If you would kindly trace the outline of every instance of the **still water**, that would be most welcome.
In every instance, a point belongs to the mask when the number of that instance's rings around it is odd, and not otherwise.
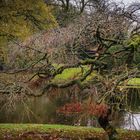
[[[58,106],[60,106],[63,101],[63,99],[55,100],[56,101],[48,99],[46,96],[42,96],[44,97],[36,98],[31,98],[25,101],[21,100],[15,102],[11,104],[7,103],[8,104],[1,104],[0,113],[0,123],[48,123],[46,124],[50,123],[55,124],[53,123],[61,124],[78,125],[82,125],[90,127],[95,126],[93,127],[98,127],[97,120],[96,122],[95,118],[91,118],[87,116],[84,116],[82,119],[77,116],[65,117],[67,116],[60,115],[56,113]],[[112,123],[115,126],[121,128],[129,129],[134,130],[140,130],[140,113],[136,113],[132,112],[131,114],[125,113],[117,115],[115,116],[117,116]]]
[[[135,113],[130,114],[126,113],[124,117],[124,120],[123,125],[120,125],[121,128],[129,129],[134,130],[140,130],[140,113],[134,114]]]

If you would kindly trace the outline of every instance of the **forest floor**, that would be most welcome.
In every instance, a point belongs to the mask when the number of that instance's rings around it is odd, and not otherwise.
[[[76,126],[58,125],[40,124],[0,124],[0,140],[107,140],[107,136],[103,129],[99,128],[83,127]],[[140,131],[138,131],[122,130],[118,129],[119,137],[120,140],[140,140]]]

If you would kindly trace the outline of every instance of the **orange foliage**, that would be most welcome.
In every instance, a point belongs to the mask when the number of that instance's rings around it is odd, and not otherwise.
[[[103,103],[99,104],[92,104],[94,105],[91,104],[87,107],[88,111],[89,114],[92,115],[99,117],[99,116],[106,117],[109,107],[105,104]]]
[[[77,103],[70,103],[66,104],[62,107],[60,107],[57,111],[57,113],[67,114],[65,115],[69,114],[76,113],[81,113],[82,111],[82,107],[81,103],[75,102]]]
[[[87,113],[87,115],[92,115],[98,117],[103,116],[101,117],[106,117],[107,115],[108,109],[109,109],[108,105],[107,105],[103,103],[99,104],[92,104],[92,103],[88,105],[86,105],[86,106],[78,102],[74,103],[68,103],[64,105],[65,106],[59,108],[57,111],[57,113],[61,113],[65,115],[77,113]]]

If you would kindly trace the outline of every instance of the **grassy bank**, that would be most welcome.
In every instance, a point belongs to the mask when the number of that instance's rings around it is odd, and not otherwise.
[[[77,127],[75,126],[57,125],[50,125],[44,124],[46,125],[40,124],[0,124],[0,140],[4,139],[7,140],[21,140],[19,139],[26,140],[61,140],[59,139],[64,140],[106,140],[106,134],[102,129],[98,128]],[[118,130],[119,134],[120,140],[140,140],[140,132],[136,131],[120,130]]]

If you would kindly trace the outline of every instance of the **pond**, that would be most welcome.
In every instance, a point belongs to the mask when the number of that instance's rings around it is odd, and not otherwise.
[[[124,118],[124,122],[122,126],[120,125],[121,128],[129,129],[134,130],[140,130],[140,113],[134,114],[135,113],[130,114],[126,113],[128,114],[125,114]]]
[[[59,124],[78,125],[86,126],[90,127],[94,126],[95,127],[99,127],[98,123],[94,117],[85,116],[81,118],[79,115],[70,116],[66,116],[55,113],[58,107],[63,105],[67,101],[66,97],[62,97],[62,96],[55,98],[48,98],[45,94],[44,96],[37,98],[28,98],[23,100],[22,98],[18,97],[15,98],[9,97],[8,101],[6,104],[3,100],[0,105],[1,106],[0,111],[0,123],[34,123]],[[136,98],[134,92],[131,97],[131,101],[133,104],[132,103],[131,113],[126,112],[118,113],[115,116],[115,117],[111,123],[115,126],[119,128],[122,128],[134,130],[140,130],[140,99],[138,94],[137,97],[138,100],[134,99]]]

